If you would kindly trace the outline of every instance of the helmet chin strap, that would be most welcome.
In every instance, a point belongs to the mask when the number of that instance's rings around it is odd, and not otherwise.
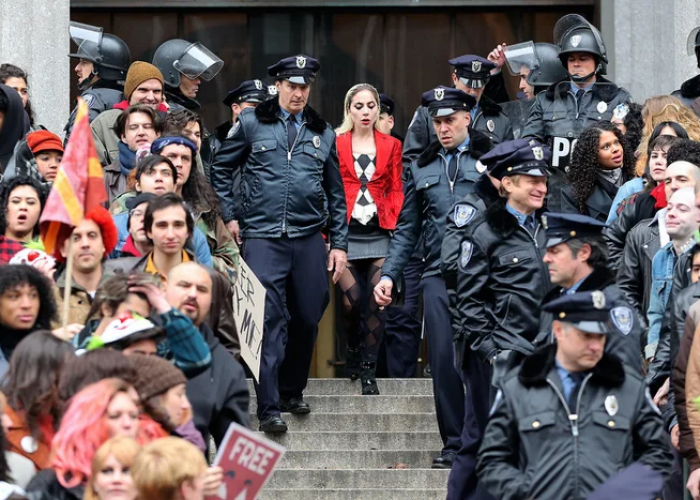
[[[94,71],[91,71],[90,75],[78,83],[78,90],[83,91],[90,87],[91,85],[95,83],[95,79],[98,75]]]
[[[572,81],[576,83],[584,83],[586,82],[593,76],[598,72],[594,71],[586,75],[580,76],[582,75],[574,75],[569,73],[569,75]]]

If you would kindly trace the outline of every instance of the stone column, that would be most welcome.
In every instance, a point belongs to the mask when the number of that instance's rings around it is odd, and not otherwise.
[[[43,125],[51,131],[60,135],[68,119],[70,108],[70,89],[71,81],[67,56],[69,49],[70,0],[0,0],[0,63],[13,63],[29,73],[29,96],[36,115],[36,123]]]
[[[695,56],[688,56],[686,50],[686,39],[691,30],[700,25],[700,3],[696,0],[669,0],[661,2],[654,0],[600,0],[600,27],[606,43],[609,59],[608,77],[616,83],[630,91],[635,101],[641,103],[650,96],[669,93],[679,88],[683,81],[697,74],[698,70]]]

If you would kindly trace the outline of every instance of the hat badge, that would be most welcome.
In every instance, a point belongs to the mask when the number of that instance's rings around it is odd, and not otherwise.
[[[259,80],[255,79],[257,80],[254,80],[254,84],[257,90],[262,90],[263,88],[263,83]]]
[[[592,295],[592,299],[594,308],[598,309],[602,309],[606,306],[606,301],[604,293],[601,291],[593,291],[591,295]]]
[[[277,95],[277,89],[275,85],[269,85],[267,88],[267,90],[268,94],[272,96]]]
[[[532,148],[533,156],[534,154],[535,159],[539,161],[543,160],[544,156],[544,152],[542,148],[543,147],[537,146]]]
[[[435,90],[434,88],[434,94],[435,100],[440,101],[442,101],[444,98],[444,93],[445,93],[444,89],[440,88],[436,88]]]
[[[473,72],[477,73],[481,71],[482,66],[482,62],[480,61],[472,61],[471,65],[472,69]]]
[[[573,35],[571,39],[571,44],[574,48],[579,46],[580,43],[582,38],[581,35]]]
[[[307,58],[303,56],[296,56],[296,66],[300,69],[304,69],[306,65],[307,61]]]

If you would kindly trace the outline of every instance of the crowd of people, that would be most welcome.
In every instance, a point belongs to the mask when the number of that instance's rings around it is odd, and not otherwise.
[[[210,130],[203,123],[197,98],[201,81],[214,79],[224,63],[204,45],[175,38],[157,47],[152,62],[132,61],[127,44],[116,36],[83,24],[71,24],[78,85],[87,107],[109,202],[88,212],[55,257],[43,251],[38,225],[78,113],[73,111],[61,138],[37,122],[28,74],[14,64],[0,64],[0,406],[1,414],[0,494],[5,498],[56,499],[199,499],[219,492],[224,472],[207,461],[233,422],[250,428],[249,393],[233,311],[233,289],[243,260],[266,289],[263,338],[256,384],[258,429],[271,434],[288,431],[282,413],[306,414],[313,410],[303,398],[321,317],[336,285],[346,377],[361,381],[357,392],[370,397],[382,393],[378,371],[392,377],[415,377],[422,330],[427,340],[437,419],[443,447],[431,466],[450,470],[447,499],[612,498],[610,490],[636,498],[700,498],[700,339],[696,334],[700,314],[700,75],[686,82],[675,92],[636,103],[627,91],[604,78],[608,61],[601,33],[579,15],[567,15],[556,23],[553,43],[501,44],[485,57],[468,53],[450,60],[452,85],[427,90],[403,138],[394,129],[394,101],[367,82],[351,86],[344,99],[344,121],[334,129],[307,102],[322,65],[302,53],[269,66],[267,78],[246,80],[222,99],[232,118]],[[505,87],[506,69],[518,79],[520,94],[511,100]],[[700,66],[700,27],[688,36]],[[70,246],[75,255],[71,269],[66,265]]]

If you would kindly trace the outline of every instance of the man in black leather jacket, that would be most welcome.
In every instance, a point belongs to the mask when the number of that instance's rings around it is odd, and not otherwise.
[[[261,431],[285,432],[288,426],[280,417],[280,410],[306,414],[311,410],[303,399],[319,322],[329,301],[328,271],[334,270],[333,278],[336,283],[345,268],[347,259],[347,222],[345,194],[339,170],[334,131],[307,103],[311,85],[320,66],[319,61],[307,56],[300,55],[283,59],[268,69],[270,76],[275,78],[279,96],[242,112],[234,130],[222,144],[212,166],[212,184],[220,200],[222,216],[232,234],[243,246],[243,257],[266,289],[265,320],[259,382],[256,386]],[[330,226],[328,257],[321,229]]]
[[[632,370],[625,368],[618,358],[604,349],[606,340],[615,330],[610,319],[613,306],[607,295],[599,290],[565,295],[544,307],[557,319],[552,323],[557,343],[542,348],[526,359],[520,367],[509,372],[500,384],[479,455],[478,474],[490,493],[501,500],[558,498],[576,500],[587,498],[595,488],[623,467],[638,462],[667,476],[670,471],[672,459],[658,408],[654,404],[642,377]]]

